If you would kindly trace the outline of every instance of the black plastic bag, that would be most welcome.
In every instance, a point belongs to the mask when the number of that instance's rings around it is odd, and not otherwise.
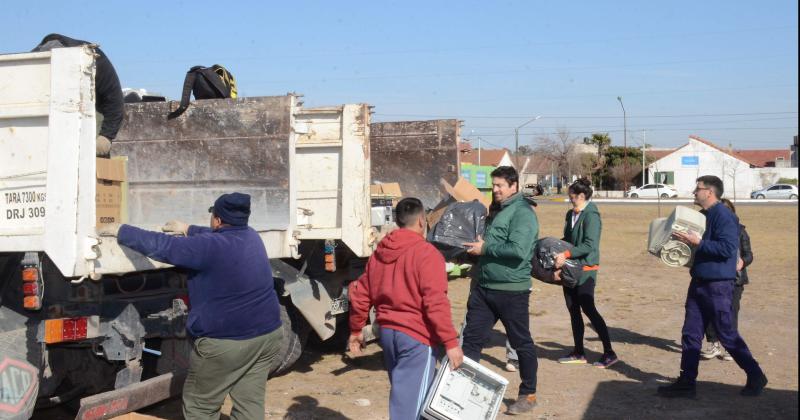
[[[572,244],[562,240],[550,237],[546,237],[539,240],[535,248],[532,260],[532,267],[531,276],[546,283],[558,284],[562,284],[567,287],[575,287],[583,273],[583,268],[580,264],[573,260],[567,260],[561,270],[561,282],[557,282],[554,277],[555,265],[555,258],[558,254],[572,249]]]
[[[463,244],[477,241],[478,236],[484,233],[487,211],[483,204],[476,200],[471,202],[458,202],[448,205],[438,222],[429,232],[427,239],[442,253],[446,260],[453,260],[464,256],[466,249]]]

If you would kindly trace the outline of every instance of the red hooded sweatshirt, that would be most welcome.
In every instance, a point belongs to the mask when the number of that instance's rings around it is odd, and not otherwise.
[[[420,235],[410,230],[401,228],[393,231],[382,240],[368,262],[365,273],[349,288],[350,304],[350,322],[351,334],[358,334],[366,324],[371,306],[376,308],[377,322],[380,326],[402,332],[427,345],[443,344],[448,350],[458,346],[457,334],[452,323],[450,303],[447,296],[448,284],[445,269],[445,262],[441,254]]]

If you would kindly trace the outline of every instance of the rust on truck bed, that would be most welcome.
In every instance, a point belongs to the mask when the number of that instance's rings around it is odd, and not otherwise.
[[[180,219],[190,223],[207,225],[209,216],[207,210],[218,195],[235,191],[250,194],[252,198],[250,225],[258,230],[285,230],[289,223],[289,193],[291,116],[294,97],[290,96],[195,101],[181,117],[167,121],[170,103],[160,102],[126,104],[123,126],[112,146],[112,155],[128,157],[128,198],[129,224],[159,226],[170,219]]]
[[[445,195],[440,186],[440,179],[444,179],[452,185],[458,181],[460,162],[458,148],[460,140],[460,120],[443,120],[370,123],[371,174],[372,183],[382,182],[399,182],[404,197],[418,197],[427,208],[434,208]]]

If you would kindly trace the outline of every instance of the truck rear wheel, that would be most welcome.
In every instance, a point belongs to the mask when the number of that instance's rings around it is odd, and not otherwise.
[[[39,352],[33,349],[28,334],[27,328],[23,328],[4,332],[0,332],[0,386],[6,408],[0,408],[0,419],[26,420],[32,415],[39,389],[38,368],[28,362],[29,358],[37,359]],[[29,356],[29,349],[35,354]]]
[[[280,313],[282,325],[283,337],[280,350],[270,369],[270,376],[276,376],[287,372],[301,356],[306,344],[310,331],[310,327],[303,317],[288,300],[281,300]]]

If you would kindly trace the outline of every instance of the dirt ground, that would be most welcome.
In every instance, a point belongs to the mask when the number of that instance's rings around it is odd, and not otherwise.
[[[683,319],[683,305],[689,280],[687,269],[669,268],[646,252],[648,225],[658,212],[654,205],[599,204],[604,223],[601,247],[601,266],[596,293],[598,306],[608,325],[620,362],[606,371],[588,366],[558,365],[555,360],[572,350],[572,337],[561,288],[535,281],[530,306],[531,326],[539,357],[538,388],[539,405],[529,418],[586,418],[798,418],[798,207],[794,205],[740,205],[739,215],[749,231],[756,260],[749,269],[751,282],[743,295],[739,329],[769,378],[768,390],[759,398],[744,398],[738,393],[746,378],[734,362],[715,360],[701,362],[697,399],[664,400],[655,395],[657,386],[674,378],[679,372],[681,326]],[[388,419],[388,378],[383,368],[380,349],[373,343],[365,356],[352,361],[336,353],[308,350],[292,372],[268,381],[266,419]],[[511,381],[505,397],[506,404],[516,396],[519,374],[502,371],[505,359],[503,327],[498,323],[494,337],[485,349],[482,363]],[[560,236],[566,204],[542,204],[538,206],[541,236]],[[449,283],[454,322],[460,323],[464,316],[469,280],[461,278]],[[180,401],[172,400],[142,411],[150,415],[169,419],[180,418]],[[598,358],[602,349],[594,331],[586,328],[587,354],[590,362]],[[369,399],[370,405],[365,407],[355,404],[358,399]],[[670,213],[672,206],[663,206],[662,215]],[[502,414],[505,403],[498,418],[511,418]]]

